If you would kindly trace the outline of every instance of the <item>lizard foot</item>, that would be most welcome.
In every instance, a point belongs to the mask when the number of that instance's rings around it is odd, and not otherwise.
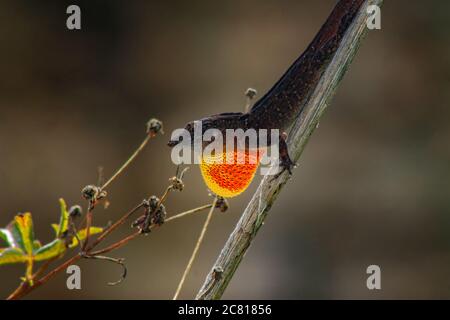
[[[292,175],[292,170],[296,165],[290,158],[289,156],[285,156],[287,157],[283,157],[280,162],[280,167],[281,167],[278,173],[274,175],[275,176],[271,179],[271,183],[274,179],[275,180],[282,174],[286,171],[288,171],[289,175]]]

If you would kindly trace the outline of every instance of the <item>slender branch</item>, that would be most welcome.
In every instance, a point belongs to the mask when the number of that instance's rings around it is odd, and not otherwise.
[[[127,274],[127,269],[123,258],[114,258],[106,256],[96,255],[85,255],[84,258],[89,259],[94,259],[112,262],[121,266],[122,268],[122,274],[120,279],[114,282],[109,282],[108,285],[113,286],[114,286],[120,283],[126,278]]]
[[[46,271],[51,263],[52,262],[58,258],[52,258],[54,259],[47,260],[35,273],[32,278],[32,279],[36,279],[37,278]]]
[[[103,249],[102,249],[88,253],[91,255],[97,255],[106,253],[124,246],[125,245],[132,240],[140,235],[140,231],[136,231],[136,232],[122,239]],[[212,204],[208,204],[203,206],[186,211],[173,216],[166,219],[165,222],[166,223],[183,217],[194,213],[199,212],[212,207]],[[154,225],[149,228],[152,230],[156,227]],[[95,245],[99,243],[94,243]],[[135,209],[138,208],[137,206]]]
[[[113,225],[102,233],[94,242],[93,244],[89,246],[90,232],[90,228],[92,224],[93,216],[93,211],[98,201],[104,198],[107,195],[105,189],[130,165],[141,152],[152,138],[156,136],[159,132],[163,133],[162,122],[157,119],[150,119],[147,123],[147,136],[140,145],[122,166],[116,172],[109,180],[100,187],[94,186],[88,186],[83,189],[83,196],[89,200],[89,206],[84,220],[86,227],[86,238],[82,245],[78,238],[78,243],[81,247],[81,252],[60,265],[54,269],[45,276],[30,285],[29,281],[21,283],[15,291],[7,298],[8,300],[19,299],[31,291],[45,283],[55,275],[63,270],[72,263],[83,257],[90,258],[95,258],[90,251],[106,238],[112,232],[125,222],[127,218],[143,206],[145,204],[142,203],[127,213]],[[109,251],[124,245],[137,236],[136,233],[114,244],[116,247],[108,246]],[[52,259],[43,265],[32,277],[32,279],[36,278],[47,269]],[[126,270],[121,259],[116,259],[108,257],[101,257],[98,259],[113,261],[122,265],[124,269],[124,277],[126,274]],[[158,204],[158,208],[165,199],[172,187],[170,185],[166,190]],[[102,168],[99,172],[99,181],[101,181],[103,176]],[[106,252],[105,249],[99,251]],[[80,226],[84,223],[81,221]]]
[[[161,204],[165,201],[168,195],[169,191],[170,191],[174,188],[173,187],[171,184],[170,186],[168,186],[163,194],[160,199],[158,203],[157,208],[159,208]]]
[[[33,281],[37,278],[48,269],[49,265],[57,258],[53,258],[53,259],[48,260],[33,274],[32,279]],[[18,295],[24,290],[31,285],[28,284],[31,282],[27,281],[23,281],[16,289],[13,293],[11,293],[9,297],[7,299],[9,300],[10,298]]]
[[[212,217],[212,214],[216,205],[217,201],[217,197],[215,197],[202,229],[193,252],[187,265],[178,286],[173,298],[173,300],[177,300],[189,272],[191,268],[199,250],[204,237]]]
[[[121,167],[117,170],[109,180],[100,187],[98,191],[98,195],[102,197],[106,195],[104,191],[112,182],[124,172],[127,167],[131,164],[147,145],[151,138],[153,138],[160,129],[155,129],[158,131],[153,131],[149,126],[150,122],[154,120],[160,122],[156,119],[152,119],[147,125],[147,133],[146,137],[140,145]],[[86,217],[86,238],[82,246],[82,251],[86,252],[90,238],[90,229],[92,222],[92,212],[94,209],[97,202],[98,198],[95,197],[90,200],[88,211]],[[101,180],[103,173],[103,169],[99,173],[99,180]],[[122,221],[119,225],[124,222]]]
[[[122,239],[103,249],[97,250],[98,251],[88,252],[90,253],[88,254],[93,256],[107,253],[111,251],[119,248],[125,245],[132,240],[141,235],[141,231],[139,230],[140,231],[136,231],[130,235]]]
[[[143,142],[141,144],[130,157],[116,172],[109,180],[102,185],[100,189],[104,190],[121,174],[122,174],[125,169],[129,166],[145,147],[149,141],[153,136],[151,135],[147,135]]]
[[[93,200],[89,202],[89,206],[88,211],[86,215],[86,237],[84,242],[82,245],[82,251],[85,251],[89,242],[90,238],[90,231],[92,223],[93,217],[93,213],[92,213],[95,207],[95,200]]]
[[[168,218],[165,221],[166,223],[170,221],[175,220],[180,218],[194,213],[199,212],[212,207],[214,205],[210,204],[209,204],[193,209],[183,212]]]
[[[13,292],[7,299],[8,300],[14,300],[22,298],[24,296],[33,290],[37,288],[46,283],[46,282],[57,274],[64,270],[69,266],[79,260],[82,256],[79,254],[74,256],[65,262],[54,269],[45,276],[35,281],[34,282],[33,286],[26,285],[21,289],[19,289]]]
[[[111,251],[119,248],[122,247],[135,238],[139,236],[141,232],[140,231],[136,231],[130,235],[118,241],[103,249],[97,250],[98,251],[89,252],[90,255],[97,255],[107,253]],[[166,223],[183,217],[194,213],[199,212],[212,207],[212,204],[208,204],[203,206],[186,211],[173,216],[166,219],[165,222]],[[156,227],[154,225],[149,228],[152,230]],[[94,246],[98,244],[99,243],[94,243],[95,245]]]
[[[328,106],[340,81],[352,60],[366,32],[366,23],[368,15],[366,10],[369,5],[381,5],[383,0],[365,0],[359,8],[352,23],[347,28],[336,52],[321,76],[317,84],[312,89],[310,97],[305,102],[300,116],[296,119],[289,135],[290,154],[295,162],[298,161],[310,137]],[[288,174],[282,174],[276,180],[269,176],[264,177],[223,248],[197,295],[196,299],[220,299],[261,226],[262,226],[271,207],[289,178]],[[217,270],[221,270],[221,276],[217,278]]]
[[[88,251],[92,249],[98,245],[100,243],[111,233],[124,223],[130,216],[143,207],[143,203],[141,203],[128,212],[110,227],[103,232],[93,243],[88,249]]]

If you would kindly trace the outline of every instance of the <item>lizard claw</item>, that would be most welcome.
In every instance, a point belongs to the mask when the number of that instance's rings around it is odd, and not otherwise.
[[[280,162],[280,166],[281,168],[277,174],[271,179],[271,182],[276,179],[282,174],[286,171],[288,171],[289,175],[292,175],[292,170],[296,165],[290,158],[288,155],[287,157],[283,157]]]

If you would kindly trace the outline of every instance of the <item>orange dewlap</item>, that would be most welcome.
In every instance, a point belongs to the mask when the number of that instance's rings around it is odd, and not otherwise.
[[[264,151],[252,150],[239,150],[235,151],[226,152],[205,157],[204,155],[200,160],[200,169],[204,180],[209,189],[214,193],[225,198],[230,198],[241,194],[250,184],[253,179]],[[226,160],[232,157],[234,160],[232,164],[227,164]],[[245,160],[238,164],[238,157],[240,155]]]

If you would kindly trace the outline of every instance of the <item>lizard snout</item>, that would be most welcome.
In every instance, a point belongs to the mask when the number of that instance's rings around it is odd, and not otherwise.
[[[166,144],[170,147],[173,147],[177,145],[177,143],[178,145],[180,141],[171,140]]]

